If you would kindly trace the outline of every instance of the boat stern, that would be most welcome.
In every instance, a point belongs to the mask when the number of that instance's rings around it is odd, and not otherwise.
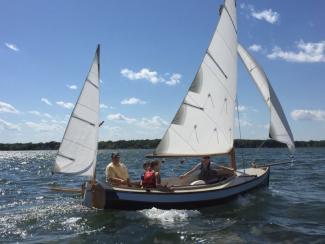
[[[85,184],[83,198],[83,205],[90,208],[94,208],[103,209],[105,208],[106,200],[106,196],[104,188],[102,187],[100,183],[96,182],[95,183],[93,182],[87,181]]]

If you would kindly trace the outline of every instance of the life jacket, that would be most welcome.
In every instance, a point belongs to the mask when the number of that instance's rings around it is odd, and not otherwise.
[[[144,187],[153,188],[157,187],[156,186],[156,182],[155,171],[151,169],[147,170],[144,174],[144,175],[142,183]]]

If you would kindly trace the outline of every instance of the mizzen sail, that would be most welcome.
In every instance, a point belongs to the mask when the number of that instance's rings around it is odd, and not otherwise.
[[[220,9],[220,19],[212,38],[211,42],[204,56],[203,61],[182,103],[164,136],[154,152],[154,156],[189,156],[212,155],[228,153],[233,148],[234,130],[234,117],[237,83],[237,38],[236,5],[235,0],[225,0],[224,4]]]
[[[97,153],[98,136],[99,114],[99,80],[100,68],[99,59],[100,47],[98,46],[94,59],[76,104],[73,110],[69,121],[54,164],[54,173],[61,173],[83,175],[94,179],[95,172]]]
[[[271,115],[270,122],[269,134],[270,138],[283,143],[287,144],[288,147],[291,153],[293,153],[295,148],[293,136],[286,118],[280,103],[266,75],[262,68],[261,68],[249,53],[238,43],[238,53],[251,76],[256,85],[261,93],[264,99],[270,110]]]

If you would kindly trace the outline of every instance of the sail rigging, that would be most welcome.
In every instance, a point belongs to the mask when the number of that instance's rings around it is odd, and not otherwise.
[[[271,115],[270,122],[269,134],[270,138],[283,143],[287,144],[288,147],[291,153],[293,153],[295,149],[294,141],[293,136],[286,118],[281,105],[267,77],[263,70],[245,48],[238,44],[238,53],[256,85],[261,93],[264,99],[270,110]]]
[[[98,46],[92,64],[76,104],[72,112],[57,155],[53,172],[57,173],[74,174],[86,176],[90,178],[95,178],[95,171],[97,154],[99,115],[99,91],[100,69],[100,47]]]
[[[237,84],[237,36],[236,7],[235,0],[226,0],[220,10],[220,19],[208,48],[204,56],[203,61],[183,101],[165,134],[153,154],[158,157],[179,156],[193,156],[223,154],[228,153],[233,148],[235,103]]]

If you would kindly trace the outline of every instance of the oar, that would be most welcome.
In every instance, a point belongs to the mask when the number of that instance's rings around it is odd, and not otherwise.
[[[80,194],[84,191],[80,188],[71,188],[55,187],[50,187],[49,189],[56,192],[74,193],[80,193]]]
[[[283,162],[280,162],[268,164],[262,165],[256,165],[255,168],[260,168],[272,166],[285,164],[289,164],[290,163],[291,164],[295,162],[293,161],[287,161]]]

